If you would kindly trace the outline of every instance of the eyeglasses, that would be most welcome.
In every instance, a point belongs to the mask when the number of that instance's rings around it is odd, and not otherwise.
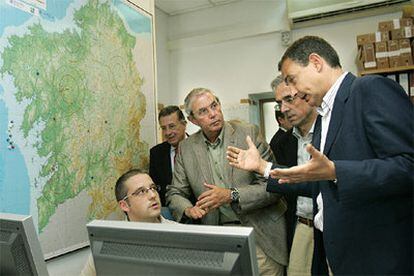
[[[220,104],[216,101],[214,101],[207,107],[205,107],[201,108],[194,113],[196,113],[198,117],[203,117],[208,115],[209,113],[209,109],[213,111],[216,111],[218,109],[219,105]]]
[[[151,186],[147,188],[148,187],[141,187],[139,188],[129,195],[127,195],[123,198],[120,200],[126,200],[130,197],[139,197],[141,198],[147,195],[148,195],[149,191],[156,192],[158,193],[160,190],[160,186],[153,184]]]
[[[283,103],[288,104],[293,104],[293,103],[298,96],[298,93],[297,93],[293,95],[288,95],[284,97],[283,97],[281,101],[276,101],[274,108],[277,111],[281,111]]]

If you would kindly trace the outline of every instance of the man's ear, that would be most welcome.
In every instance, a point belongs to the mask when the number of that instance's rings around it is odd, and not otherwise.
[[[129,209],[129,204],[124,200],[122,200],[118,202],[120,208],[125,212],[129,212],[130,208]]]
[[[322,58],[322,57],[315,53],[311,53],[309,56],[309,61],[317,71],[317,72],[321,72],[322,68],[323,70],[324,60]]]

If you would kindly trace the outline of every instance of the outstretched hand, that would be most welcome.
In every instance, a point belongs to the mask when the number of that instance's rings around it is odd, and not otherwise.
[[[294,183],[310,181],[327,180],[335,180],[336,178],[335,164],[330,160],[322,153],[315,148],[310,144],[306,148],[307,152],[311,155],[311,159],[306,163],[302,165],[295,166],[290,168],[284,169],[277,168],[270,171],[270,175],[272,178],[279,179],[279,183],[283,184],[286,183]]]
[[[229,162],[230,166],[240,169],[250,171],[254,171],[263,174],[266,167],[266,161],[262,159],[259,152],[249,136],[247,136],[246,141],[248,146],[248,150],[243,150],[239,148],[231,146],[227,147],[227,158]]]

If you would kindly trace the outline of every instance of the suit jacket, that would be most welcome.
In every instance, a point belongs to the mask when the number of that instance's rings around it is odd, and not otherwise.
[[[156,185],[158,185],[161,187],[161,191],[159,193],[162,205],[162,206],[166,206],[165,196],[167,184],[168,186],[172,180],[172,172],[171,159],[170,154],[171,146],[167,141],[162,143],[155,146],[150,149],[150,161],[149,174]]]
[[[297,151],[298,143],[297,139],[293,134],[293,128],[288,131],[283,133],[280,137],[278,143],[272,146],[272,141],[270,145],[275,157],[276,161],[279,165],[283,165],[289,167],[297,165]],[[288,208],[286,212],[287,241],[288,249],[290,251],[293,240],[297,217],[296,218],[297,195],[294,193],[287,193],[284,191],[279,190],[278,193],[283,193],[287,203]]]
[[[414,181],[413,106],[403,89],[395,82],[386,78],[372,75],[360,78],[348,74],[343,81],[336,96],[327,135],[324,154],[335,163],[337,181],[320,181],[313,184],[314,214],[317,212],[316,199],[318,192],[322,193],[324,208],[324,226],[323,233],[315,229],[315,251],[312,270],[314,274],[327,274],[325,258],[327,259],[334,274],[374,274],[378,275],[395,274],[413,274],[413,185]]]
[[[287,133],[281,128],[279,128],[277,132],[273,135],[269,144],[270,147],[273,153],[275,153],[276,147],[280,142],[281,138]]]
[[[280,264],[287,265],[286,231],[284,214],[286,210],[286,204],[280,195],[267,193],[265,179],[257,174],[233,168],[226,161],[224,166],[225,176],[223,182],[238,188],[240,196],[239,204],[232,204],[233,209],[244,226],[250,226],[254,228],[256,241],[267,255]],[[196,198],[206,190],[203,185],[204,182],[214,184],[208,157],[207,147],[201,130],[191,136],[180,144],[180,152],[176,160],[173,182],[167,189],[167,201],[176,219],[180,221],[186,208],[193,206],[188,199],[192,191]],[[234,121],[224,123],[224,130],[223,143],[226,150],[229,145],[247,149],[246,136],[250,136],[264,159],[271,161],[272,155],[269,146],[258,133],[258,128],[252,125]],[[202,220],[203,224],[215,225],[219,224],[219,213],[217,209],[209,212]],[[226,152],[224,151],[222,159],[226,159]]]

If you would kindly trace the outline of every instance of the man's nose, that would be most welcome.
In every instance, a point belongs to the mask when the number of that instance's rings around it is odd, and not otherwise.
[[[172,134],[173,134],[173,131],[169,128],[168,127],[165,131],[165,136],[168,137]]]
[[[156,195],[156,191],[151,189],[150,188],[147,192],[147,196],[151,199],[155,197]]]
[[[281,112],[284,113],[288,111],[289,110],[290,110],[288,106],[283,102],[281,104]]]
[[[215,110],[210,108],[209,107],[208,112],[210,118],[214,118],[217,114],[217,110]]]

